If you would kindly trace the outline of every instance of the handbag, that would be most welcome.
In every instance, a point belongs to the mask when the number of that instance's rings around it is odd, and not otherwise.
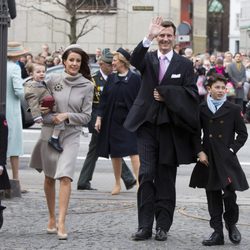
[[[232,82],[227,82],[226,87],[226,92],[227,96],[232,97],[236,95],[234,86]]]
[[[52,110],[55,103],[55,100],[53,96],[52,95],[49,95],[45,96],[43,99],[42,97],[41,105],[42,107],[46,107],[50,109],[51,110]]]

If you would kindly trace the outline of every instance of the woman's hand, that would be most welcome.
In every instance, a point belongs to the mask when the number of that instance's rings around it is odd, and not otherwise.
[[[99,116],[97,116],[95,124],[95,129],[99,134],[101,127],[101,119],[103,119]]]
[[[40,106],[40,110],[42,115],[46,115],[47,114],[51,111],[48,107],[44,107]]]
[[[55,114],[53,120],[54,124],[59,124],[68,119],[68,113],[57,113],[59,114]]]
[[[208,166],[209,165],[208,158],[205,152],[201,151],[198,155],[199,161],[205,165]]]
[[[3,171],[3,166],[0,166],[0,177],[2,175]]]
[[[153,94],[154,95],[154,99],[157,101],[164,102],[164,99],[155,88]]]

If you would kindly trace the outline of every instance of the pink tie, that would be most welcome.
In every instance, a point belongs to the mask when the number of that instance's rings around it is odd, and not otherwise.
[[[161,55],[159,59],[159,83],[161,82],[165,74],[167,69],[168,59],[166,56]]]

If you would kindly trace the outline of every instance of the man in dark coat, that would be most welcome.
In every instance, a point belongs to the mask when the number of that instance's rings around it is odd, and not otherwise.
[[[207,246],[218,245],[224,245],[222,215],[223,215],[230,240],[235,244],[241,243],[241,236],[236,226],[239,216],[239,209],[236,201],[237,197],[234,191],[243,191],[248,189],[248,184],[244,173],[237,158],[236,154],[246,141],[248,136],[241,109],[239,106],[227,101],[225,93],[226,79],[223,75],[215,74],[208,78],[208,88],[209,94],[206,101],[200,105],[200,125],[203,132],[202,144],[200,133],[197,139],[196,146],[196,150],[199,160],[195,167],[191,176],[190,187],[196,187],[205,188],[208,202],[208,210],[211,218],[210,225],[214,230],[213,234],[208,239],[203,241],[202,244]],[[225,211],[223,214],[223,202]]]
[[[0,190],[3,190],[10,189],[10,184],[8,175],[7,171],[5,167],[6,163],[6,159],[8,140],[8,131],[7,122],[4,114],[0,113]],[[5,207],[1,205],[1,196],[0,199],[0,228],[2,227],[3,221],[3,210],[7,207]]]
[[[89,132],[92,133],[91,139],[89,145],[89,149],[80,174],[77,185],[77,190],[96,190],[92,187],[90,182],[92,179],[94,171],[98,157],[96,150],[98,141],[98,133],[94,128],[96,120],[98,107],[100,102],[100,98],[108,77],[108,75],[112,73],[112,65],[113,55],[107,47],[102,52],[98,62],[100,66],[100,70],[92,75],[92,80],[95,86],[94,91],[93,104],[92,109],[91,120],[89,124],[88,123]],[[122,160],[122,170],[121,177],[125,185],[126,189],[131,189],[137,183],[132,173],[124,160]]]
[[[155,215],[156,221],[156,234],[155,239],[162,241],[167,239],[167,234],[172,224],[176,201],[175,188],[175,183],[178,164],[188,164],[195,161],[196,157],[192,143],[192,134],[197,132],[198,114],[198,92],[195,84],[193,66],[191,61],[177,54],[173,50],[173,45],[175,38],[176,27],[171,21],[163,21],[161,17],[158,17],[150,24],[148,36],[137,46],[133,52],[131,60],[131,64],[139,70],[142,76],[142,84],[138,95],[130,111],[124,124],[125,128],[131,131],[137,131],[138,143],[138,150],[140,158],[139,184],[138,195],[138,219],[139,223],[138,230],[132,237],[135,240],[144,240],[149,239],[152,235],[152,229]],[[158,43],[158,50],[147,53],[150,45],[155,37]]]

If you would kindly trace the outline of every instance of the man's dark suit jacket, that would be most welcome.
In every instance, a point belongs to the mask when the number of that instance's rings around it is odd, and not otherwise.
[[[141,88],[123,126],[131,131],[135,131],[143,124],[148,121],[159,126],[161,130],[160,152],[159,161],[162,164],[172,164],[177,165],[195,162],[196,158],[193,142],[193,134],[198,132],[198,93],[194,78],[194,74],[192,62],[174,52],[173,57],[163,78],[160,84],[158,83],[159,65],[159,60],[157,57],[157,51],[147,53],[148,48],[144,48],[142,42],[134,49],[131,59],[131,64],[137,68],[141,72],[142,78]],[[168,159],[166,152],[168,147],[174,147],[176,154],[176,159]],[[155,87],[164,98],[164,102],[159,102],[154,100],[153,93]],[[172,140],[168,139],[170,133]]]

